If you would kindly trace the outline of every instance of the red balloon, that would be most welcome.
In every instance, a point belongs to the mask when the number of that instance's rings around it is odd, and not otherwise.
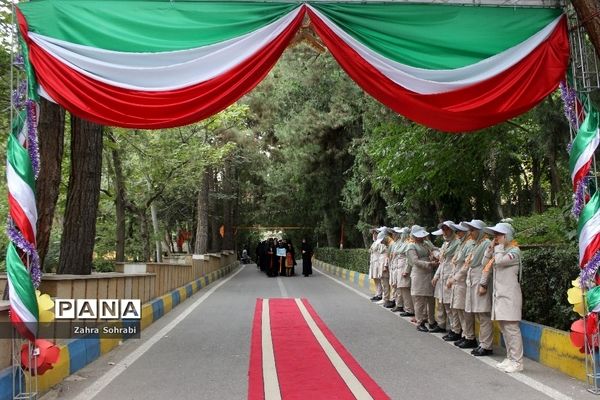
[[[583,333],[574,331],[570,331],[570,339],[572,343],[575,347],[582,348],[584,345],[584,337]]]
[[[40,375],[44,374],[47,370],[51,369],[58,360],[60,355],[60,349],[51,342],[44,339],[37,339],[34,344],[35,354],[29,356],[31,342],[24,344],[21,351],[21,362],[24,369],[29,371],[33,374]],[[33,365],[29,365],[30,361],[32,361]]]
[[[586,330],[588,335],[591,335],[597,332],[598,328],[598,317],[596,313],[589,313],[585,318]]]
[[[570,335],[570,339],[572,343],[575,347],[583,347],[585,341],[583,332],[584,332],[584,319],[578,319],[572,323],[571,328]]]

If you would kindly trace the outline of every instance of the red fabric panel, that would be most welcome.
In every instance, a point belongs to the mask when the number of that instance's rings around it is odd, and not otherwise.
[[[578,183],[582,181],[582,179],[586,177],[587,176],[589,172],[591,167],[592,159],[591,159],[579,169],[575,175],[573,182],[573,191],[575,192],[577,189]]]
[[[600,234],[597,234],[587,247],[580,262],[580,268],[584,268],[585,266],[600,249]]]
[[[171,91],[149,92],[117,88],[94,80],[70,68],[51,56],[29,39],[26,22],[22,14],[17,10],[20,30],[29,47],[30,60],[35,70],[37,80],[52,98],[71,113],[85,119],[105,125],[147,129],[167,128],[189,124],[210,117],[229,106],[255,87],[267,74],[279,58],[298,29],[304,16],[303,9],[294,20],[278,37],[259,52],[227,73],[193,86]]]
[[[398,85],[385,76],[348,46],[317,16],[309,8],[308,12],[316,31],[341,66],[359,86],[379,101],[399,113],[419,123],[438,130],[453,132],[461,132],[481,129],[504,121],[527,111],[556,89],[560,81],[564,78],[569,59],[569,46],[567,32],[566,17],[562,20],[548,39],[519,63],[502,73],[490,79],[462,89],[442,94],[427,95],[417,94]]]
[[[9,318],[11,322],[20,335],[25,338],[31,341],[35,341],[35,335],[29,330],[27,326],[19,317],[12,307],[10,307],[9,312]]]
[[[19,204],[9,192],[8,194],[9,210],[10,214],[16,225],[22,233],[24,237],[27,241],[35,246],[36,244],[36,239],[33,228],[31,225],[29,220]]]
[[[251,344],[248,378],[248,400],[264,400],[264,385],[262,367],[263,362],[262,357],[262,306],[263,300],[257,298],[252,329]]]

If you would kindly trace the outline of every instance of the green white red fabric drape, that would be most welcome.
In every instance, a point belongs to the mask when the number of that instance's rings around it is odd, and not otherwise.
[[[9,207],[9,219],[8,234],[11,240],[7,250],[6,263],[9,299],[10,310],[9,315],[10,320],[21,335],[30,340],[35,340],[39,315],[35,288],[39,285],[40,273],[36,249],[37,213],[35,195],[35,170],[30,147],[34,145],[31,133],[35,134],[36,122],[35,114],[37,110],[34,103],[28,102],[25,109],[16,115],[12,125],[12,131],[9,135],[7,149],[7,162],[6,167]]]
[[[587,181],[589,177],[594,155],[600,143],[600,113],[594,108],[589,100],[580,102],[575,94],[571,95],[566,94],[564,103],[575,102],[586,110],[574,118],[577,129],[577,134],[572,143],[569,156],[570,171],[574,192],[573,214],[578,217],[579,259],[581,283],[585,289],[596,285],[597,273],[600,266],[600,195],[596,186],[594,189],[595,193],[589,198]],[[562,93],[573,90],[565,86]],[[582,122],[578,119],[583,116]],[[566,104],[566,109],[570,106]]]
[[[107,125],[141,128],[162,128],[187,124],[207,117],[225,108],[256,86],[270,70],[295,34],[307,12],[316,31],[339,63],[364,90],[389,107],[415,121],[440,130],[453,132],[470,131],[490,126],[527,111],[556,88],[565,72],[569,53],[565,19],[559,9],[476,7],[430,4],[309,2],[305,4],[266,2],[180,2],[135,0],[110,2],[95,0],[39,0],[18,5],[19,28],[29,53],[28,61],[33,68],[42,95],[57,102],[76,115]]]

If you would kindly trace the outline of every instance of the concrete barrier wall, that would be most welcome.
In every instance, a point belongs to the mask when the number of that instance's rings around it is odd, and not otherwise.
[[[582,381],[586,381],[585,360],[583,354],[570,343],[569,332],[563,331],[528,321],[521,321],[520,325],[523,338],[524,355],[528,358],[550,367]],[[372,280],[369,280],[368,275],[349,270],[314,259],[312,265],[329,274],[340,278],[360,287],[369,288],[371,292],[375,294],[375,286]],[[505,347],[498,324],[494,321],[494,345]]]

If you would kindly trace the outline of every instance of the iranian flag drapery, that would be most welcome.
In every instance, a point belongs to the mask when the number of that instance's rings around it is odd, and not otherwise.
[[[445,131],[468,131],[486,127],[503,121],[529,110],[557,87],[564,75],[569,55],[566,21],[559,10],[425,5],[368,4],[363,7],[355,4],[315,4],[308,9],[315,28],[339,63],[362,88],[387,106],[421,124]]]
[[[19,25],[41,94],[57,102],[76,115],[107,125],[142,128],[164,128],[191,123],[220,111],[255,87],[270,70],[298,29],[307,10],[315,29],[338,62],[364,90],[389,107],[419,123],[445,131],[469,131],[492,125],[527,111],[557,87],[565,72],[569,53],[565,19],[560,9],[483,7],[430,4],[309,2],[305,4],[266,2],[240,2],[116,0],[38,0],[19,4]]]

